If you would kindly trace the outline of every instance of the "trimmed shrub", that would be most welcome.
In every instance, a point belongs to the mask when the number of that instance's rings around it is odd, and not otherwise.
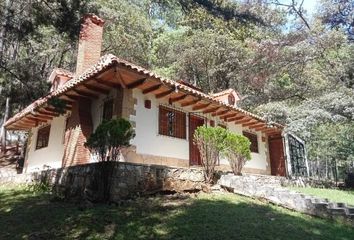
[[[215,167],[218,162],[220,154],[225,148],[225,139],[227,136],[227,132],[224,128],[218,127],[211,127],[201,126],[196,129],[194,136],[194,141],[198,148],[201,156],[203,170],[204,174],[204,178],[207,183],[211,183],[213,179],[215,172]]]
[[[251,143],[247,137],[237,134],[231,133],[233,132],[228,131],[227,134],[226,138],[224,140],[224,146],[222,154],[228,159],[230,166],[232,170],[235,175],[242,175],[241,173],[242,169],[247,161],[251,159],[251,154],[250,147]]]
[[[112,183],[112,178],[114,170],[110,162],[119,160],[120,154],[122,148],[130,146],[130,140],[135,137],[135,132],[132,127],[129,121],[122,118],[118,119],[114,119],[107,121],[103,121],[91,135],[85,144],[85,146],[89,148],[92,153],[97,154],[101,163],[101,172],[103,187],[103,201],[107,202],[110,201],[110,195]]]
[[[85,146],[89,148],[91,152],[97,154],[100,161],[115,161],[119,160],[120,152],[122,148],[130,146],[130,140],[135,137],[135,133],[132,127],[130,122],[122,118],[118,119],[114,119],[107,121],[103,121],[91,135],[85,144]]]

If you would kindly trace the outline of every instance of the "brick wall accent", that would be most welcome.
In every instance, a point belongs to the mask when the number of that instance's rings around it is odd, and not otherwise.
[[[93,131],[93,127],[91,111],[91,101],[87,99],[79,99],[73,106],[72,112],[67,121],[66,132],[65,130],[64,151],[62,167],[89,163],[90,159],[90,152],[84,145],[87,139]]]
[[[76,73],[77,75],[82,73],[99,60],[101,53],[102,40],[103,30],[104,21],[96,16],[92,14],[88,14],[84,16],[79,37],[79,44],[78,49],[77,60]]]

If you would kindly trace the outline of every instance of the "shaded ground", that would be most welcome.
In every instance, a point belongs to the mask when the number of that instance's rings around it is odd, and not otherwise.
[[[354,206],[354,190],[344,190],[328,189],[314,188],[308,187],[304,188],[300,187],[291,187],[290,189],[309,195],[310,195],[322,198],[327,198],[331,201],[333,202],[337,202],[346,203]]]
[[[327,220],[318,219],[254,200],[228,193],[222,194],[203,194],[182,197],[170,196],[159,196],[134,200],[119,206],[96,205],[92,208],[82,210],[75,204],[49,200],[53,197],[46,194],[35,194],[24,187],[0,187],[0,239],[349,239],[353,239],[354,229],[349,226]]]

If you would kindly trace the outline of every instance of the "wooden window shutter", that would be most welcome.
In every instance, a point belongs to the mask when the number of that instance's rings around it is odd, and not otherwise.
[[[249,139],[251,143],[250,148],[251,152],[259,153],[257,152],[259,152],[258,145],[258,139],[256,134],[254,134],[247,132],[243,131],[243,135]]]
[[[104,102],[103,111],[103,120],[111,120],[113,116],[113,100],[111,99],[112,100],[108,100]]]
[[[37,134],[36,149],[40,149],[48,146],[49,140],[50,130],[51,126],[49,125],[46,126],[39,129],[38,130]]]
[[[163,106],[159,106],[159,134],[183,139],[186,139],[186,114],[183,112]]]

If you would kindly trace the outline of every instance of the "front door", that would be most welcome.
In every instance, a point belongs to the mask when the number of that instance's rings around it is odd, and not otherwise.
[[[269,145],[270,160],[271,168],[271,174],[277,176],[285,176],[285,161],[284,154],[283,141],[281,136],[277,136],[275,137],[269,137],[268,141]]]
[[[204,124],[204,119],[200,117],[193,115],[190,114],[189,117],[189,133],[190,159],[190,165],[201,165],[201,159],[199,151],[197,146],[194,142],[194,133],[197,128],[197,127],[205,125]]]

